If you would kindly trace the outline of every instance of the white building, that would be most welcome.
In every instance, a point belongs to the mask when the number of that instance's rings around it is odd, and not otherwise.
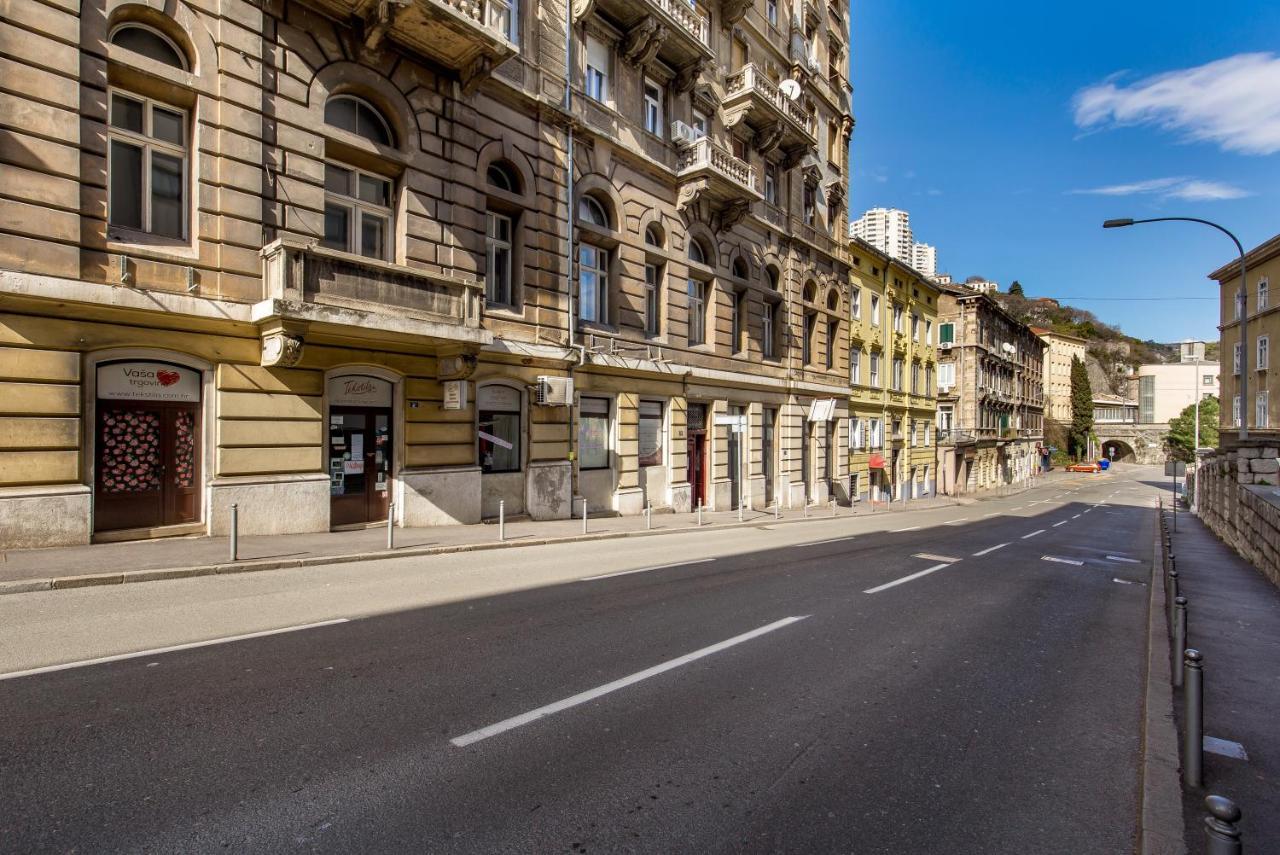
[[[1194,404],[1197,397],[1219,396],[1219,362],[1188,359],[1184,354],[1184,360],[1177,363],[1140,365],[1138,371],[1138,421],[1144,424],[1166,424],[1181,413],[1187,406]]]
[[[964,285],[965,287],[977,292],[989,294],[994,293],[999,291],[999,283],[990,280],[986,280],[982,277],[976,276],[971,276],[966,279]]]
[[[927,276],[932,277],[936,274],[937,258],[936,247],[923,243],[913,243],[913,258],[911,264],[916,270]]]
[[[876,248],[914,267],[914,242],[909,213],[903,210],[886,208],[874,208],[867,211],[849,226],[851,236],[862,240]]]

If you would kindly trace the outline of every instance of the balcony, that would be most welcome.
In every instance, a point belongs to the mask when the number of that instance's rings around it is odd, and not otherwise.
[[[786,95],[753,63],[746,65],[726,79],[726,94],[722,104],[726,127],[732,127],[743,121],[756,133],[757,147],[763,154],[777,147],[790,151],[815,148],[817,144],[816,119]]]
[[[938,428],[936,434],[936,444],[939,446],[950,446],[970,444],[976,442],[977,438],[973,432],[956,429],[946,429]]]
[[[657,56],[678,71],[694,69],[703,64],[710,64],[715,55],[710,45],[710,22],[684,0],[572,0],[575,22],[593,13],[609,19],[624,35],[619,43],[619,55],[634,65],[645,65]]]
[[[699,213],[718,231],[729,228],[741,220],[750,209],[751,205],[762,200],[755,168],[714,143],[708,137],[702,137],[680,150],[677,161],[677,176],[680,186],[677,206],[682,212],[692,207],[703,208]]]
[[[389,39],[433,61],[458,75],[466,92],[470,91],[497,66],[517,52],[517,48],[498,27],[491,24],[489,3],[484,0],[398,0],[305,0],[311,5],[340,20],[363,20],[363,40],[366,47],[375,48],[385,39]]]
[[[300,355],[303,340],[399,340],[420,343],[454,343],[473,347],[492,342],[492,335],[480,328],[480,310],[483,300],[483,283],[342,253],[314,245],[280,239],[263,248],[264,299],[253,307],[251,317],[264,335],[264,364],[289,365],[287,358],[268,362],[268,331],[297,338],[293,346]],[[274,343],[288,349],[287,341]]]

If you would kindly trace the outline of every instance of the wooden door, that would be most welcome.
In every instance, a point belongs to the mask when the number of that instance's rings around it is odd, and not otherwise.
[[[331,527],[363,524],[385,520],[389,511],[393,445],[390,410],[382,408],[330,407],[328,446],[331,483]]]
[[[701,431],[690,431],[688,435],[687,446],[688,461],[687,466],[687,476],[691,489],[691,508],[695,508],[706,503],[705,442],[705,433]]]
[[[189,403],[115,400],[99,400],[96,406],[94,531],[155,528],[198,521],[200,514],[200,459],[201,437],[199,404]]]

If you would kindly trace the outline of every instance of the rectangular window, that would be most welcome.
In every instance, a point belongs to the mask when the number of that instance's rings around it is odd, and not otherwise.
[[[816,196],[816,189],[813,185],[806,183],[803,192],[803,219],[805,224],[811,227],[815,225],[816,221],[816,209],[817,205]]]
[[[854,286],[851,290],[850,302],[851,310],[851,317],[855,320],[861,320],[861,289]]]
[[[706,283],[697,279],[689,278],[688,283],[688,341],[691,346],[705,343],[707,321],[706,316]]]
[[[582,397],[579,402],[579,460],[580,470],[604,469],[609,467],[610,401],[606,398],[594,398]]]
[[[862,438],[861,434],[862,428],[862,423],[861,418],[856,416],[851,418],[850,422],[849,437],[849,448],[852,450],[859,450],[862,446]]]
[[[955,327],[954,323],[949,322],[939,323],[939,343],[953,343],[955,340],[954,331]]]
[[[108,220],[111,225],[180,240],[186,236],[187,216],[187,116],[185,112],[165,106],[142,97],[112,92],[109,120],[108,173]]]
[[[589,34],[586,38],[586,95],[594,100],[603,103],[609,103],[610,99],[609,79],[610,51],[607,45],[601,40]]]
[[[1264,371],[1268,369],[1269,365],[1269,337],[1265,335],[1257,337],[1256,346],[1256,363],[1255,367],[1257,371]]]
[[[1216,378],[1212,375],[1204,375],[1202,381],[1203,385],[1208,386],[1212,386]]]
[[[903,391],[904,377],[904,360],[901,358],[894,358],[892,366],[892,389],[899,392]]]
[[[731,346],[733,352],[741,352],[746,350],[747,346],[746,330],[747,326],[747,290],[733,292],[732,299],[731,331],[732,335]]]
[[[925,345],[933,345],[933,323],[930,319],[925,319]]]
[[[1255,427],[1262,428],[1269,427],[1269,394],[1266,390],[1256,394],[1255,417]]]
[[[1258,280],[1257,290],[1256,309],[1259,313],[1269,307],[1269,280],[1265,277]]]
[[[766,358],[771,358],[775,356],[775,346],[774,342],[775,330],[775,316],[778,304],[766,303],[762,317],[762,355]]]
[[[776,27],[778,24],[778,5],[777,0],[766,0],[766,15],[769,25]]]
[[[880,388],[880,354],[872,352],[869,358],[869,374],[870,386],[873,388]]]
[[[834,370],[836,362],[836,347],[838,336],[838,322],[834,321],[829,321],[827,325],[826,354],[825,352],[825,368]]]
[[[503,35],[513,43],[518,43],[518,9],[517,0],[488,0],[489,6],[489,26]]]
[[[938,385],[941,390],[950,390],[955,384],[955,363],[948,362],[938,364]]]
[[[1143,423],[1150,423],[1154,422],[1155,377],[1151,375],[1139,377],[1139,420]]]
[[[664,424],[663,403],[659,401],[641,401],[639,405],[638,449],[638,462],[640,467],[657,466],[663,464],[664,436]]]
[[[812,363],[813,353],[813,339],[816,334],[816,314],[810,312],[806,312],[803,318],[802,353],[802,363],[806,365]]]
[[[516,389],[504,386],[485,386],[477,392],[479,443],[479,455],[483,473],[519,472],[521,467],[521,393]]]
[[[766,163],[764,171],[764,197],[766,202],[772,205],[778,205],[778,183],[777,166],[772,163]]]
[[[321,245],[343,252],[357,253],[366,257],[389,261],[391,257],[392,185],[389,179],[345,165],[325,163],[325,235]]]
[[[911,392],[914,396],[923,394],[920,382],[921,372],[921,365],[917,362],[913,362],[912,366],[911,385]]]
[[[904,321],[905,323],[904,311],[902,305],[895,303],[893,307],[893,330],[897,333],[905,333]]]
[[[644,82],[644,126],[646,131],[660,137],[664,137],[663,122],[663,88],[656,83],[646,78]]]
[[[919,343],[920,341],[921,319],[918,314],[913,313],[911,316],[911,329],[912,341]]]
[[[869,440],[868,445],[870,449],[882,449],[884,446],[884,440],[882,428],[882,420],[874,418],[869,420]]]
[[[608,254],[606,250],[584,242],[579,246],[579,318],[583,321],[607,324]]]
[[[934,393],[934,369],[932,365],[927,365],[925,368],[925,381],[924,394],[931,397]]]
[[[1240,395],[1233,396],[1232,413],[1232,423],[1234,427],[1240,427],[1241,402]]]
[[[658,335],[660,331],[661,285],[662,281],[661,265],[649,263],[645,265],[645,332],[649,335]]]
[[[693,110],[691,118],[691,125],[697,132],[699,137],[706,137],[708,130],[708,123],[706,115],[697,110]]]
[[[850,348],[850,383],[855,386],[861,384],[861,361],[862,353],[861,349],[857,347]]]
[[[1233,346],[1233,373],[1238,376],[1241,370],[1242,352],[1242,344],[1238,342]]]
[[[872,293],[870,305],[872,326],[881,326],[880,309],[880,296]]]
[[[505,215],[488,212],[486,275],[486,297],[489,302],[507,305],[512,304],[511,274],[512,258],[512,220]]]

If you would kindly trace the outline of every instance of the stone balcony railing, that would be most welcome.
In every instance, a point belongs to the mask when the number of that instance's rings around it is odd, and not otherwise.
[[[709,22],[707,18],[697,13],[691,5],[680,0],[648,0],[682,29],[702,44],[710,47]]]
[[[725,102],[727,110],[743,101],[749,112],[746,118],[753,125],[768,123],[775,117],[783,118],[806,139],[800,141],[811,143],[817,139],[816,119],[799,104],[786,96],[777,85],[772,82],[756,64],[748,63],[738,71],[728,76],[725,85]]]
[[[620,56],[629,63],[644,65],[656,57],[674,69],[686,69],[695,64],[708,65],[714,60],[715,53],[711,43],[710,21],[691,4],[682,0],[570,0],[575,20],[579,21],[590,15],[598,15],[624,35],[619,45]]]
[[[696,176],[704,176],[712,179],[713,189],[718,195],[730,197],[736,196],[751,200],[759,199],[757,172],[754,166],[714,143],[709,138],[704,136],[680,150],[677,162],[678,177],[684,179]]]

